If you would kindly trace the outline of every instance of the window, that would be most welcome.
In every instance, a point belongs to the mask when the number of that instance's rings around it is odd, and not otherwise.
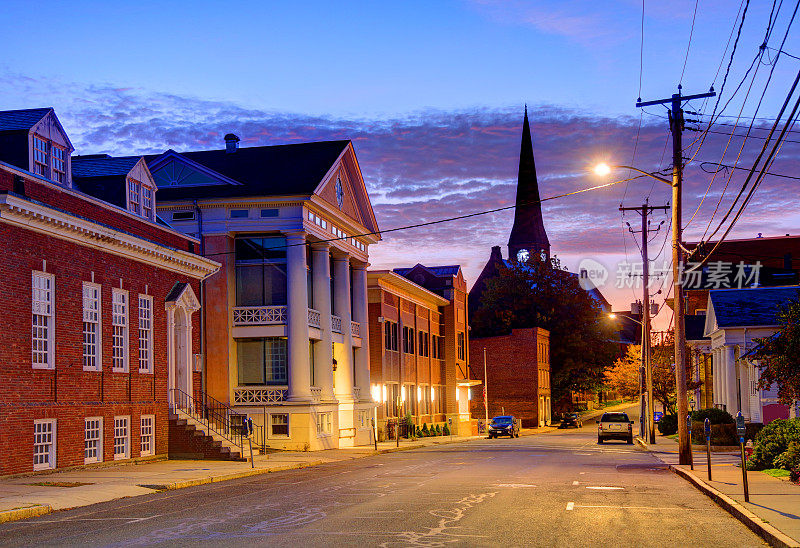
[[[50,177],[50,173],[48,161],[48,154],[49,142],[34,134],[33,139],[33,150],[34,168],[33,170],[35,174],[45,177]]]
[[[440,385],[432,387],[433,393],[432,409],[431,412],[434,413],[444,413],[445,402],[444,401],[444,387]]]
[[[172,213],[172,221],[186,221],[195,219],[195,211],[177,211]]]
[[[278,217],[279,215],[279,209],[261,209],[260,214],[261,218]]]
[[[403,350],[405,353],[414,354],[415,350],[415,342],[414,329],[410,327],[403,327]]]
[[[149,456],[155,453],[154,415],[142,415],[140,418],[140,456]]]
[[[317,413],[316,418],[317,434],[331,434],[331,426],[332,412],[325,412],[323,413]]]
[[[149,296],[140,295],[138,299],[139,342],[139,371],[145,373],[153,373],[153,299]]]
[[[143,186],[142,189],[142,216],[148,219],[153,220],[153,191],[149,187]]]
[[[66,150],[58,145],[51,144],[52,172],[52,179],[60,183],[66,182]]]
[[[140,201],[141,183],[133,179],[128,179],[129,191],[128,210],[136,214],[140,214]]]
[[[112,371],[128,372],[128,324],[128,295],[126,291],[115,289],[112,292]]]
[[[99,285],[93,283],[83,282],[83,370],[94,371],[102,370],[101,353],[101,289]]]
[[[117,460],[130,458],[130,442],[129,417],[114,417],[114,459]]]
[[[243,218],[247,218],[249,214],[249,210],[245,209],[235,209],[230,211],[230,218],[232,219]]]
[[[281,413],[283,414],[270,414],[270,437],[289,437],[289,414]]]
[[[386,320],[384,322],[385,346],[387,350],[396,351],[398,350],[398,323]]]
[[[368,415],[368,411],[364,410],[358,410],[356,418],[356,424],[358,428],[370,428],[371,426]]]
[[[286,239],[280,236],[249,236],[235,239],[236,306],[282,306],[287,304]]]
[[[444,355],[443,346],[444,338],[440,336],[436,335],[431,335],[432,357],[436,359],[444,359]]]
[[[457,336],[457,356],[459,360],[465,360],[465,336],[463,332],[459,332]]]
[[[420,411],[420,415],[426,415],[430,414],[431,390],[428,385],[421,385],[418,389],[418,395]]]
[[[287,338],[273,338],[243,339],[237,340],[238,376],[238,385],[278,385],[287,384]]]
[[[33,467],[36,470],[52,469],[56,467],[56,419],[47,419],[45,420],[34,420],[34,427]]]
[[[418,345],[418,352],[420,356],[429,357],[429,342],[428,333],[419,330],[418,335],[419,340]]]
[[[103,458],[102,429],[103,420],[102,417],[87,417],[85,421],[84,461],[86,464],[91,463],[102,462]]]
[[[35,271],[32,275],[32,367],[37,368],[54,368],[54,363],[54,276],[50,274]]]

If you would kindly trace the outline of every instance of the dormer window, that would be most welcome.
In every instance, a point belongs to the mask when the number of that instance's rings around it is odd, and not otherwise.
[[[34,173],[41,176],[49,178],[50,174],[48,158],[48,142],[38,136],[33,136],[34,158]]]
[[[154,220],[154,191],[148,185],[128,176],[128,210],[133,213],[141,216],[150,220]]]
[[[52,179],[60,183],[66,183],[66,149],[63,148],[55,144],[51,144],[52,166]]]
[[[67,180],[66,172],[67,166],[67,152],[65,148],[48,140],[43,138],[38,135],[33,135],[33,170],[35,174],[51,179],[56,182],[64,184]]]

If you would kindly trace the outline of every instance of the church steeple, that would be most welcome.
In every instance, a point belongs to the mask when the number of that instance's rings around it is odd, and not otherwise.
[[[509,259],[513,260],[518,258],[518,253],[523,250],[527,251],[531,256],[538,256],[543,252],[546,256],[550,257],[550,244],[543,223],[539,192],[532,146],[532,141],[527,112],[527,106],[525,106],[519,164],[515,214],[514,222],[508,244],[509,254]]]

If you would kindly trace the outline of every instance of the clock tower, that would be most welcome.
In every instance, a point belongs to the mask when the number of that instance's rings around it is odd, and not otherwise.
[[[537,179],[532,146],[532,141],[527,111],[525,106],[519,163],[515,213],[514,222],[508,243],[509,259],[513,260],[526,261],[529,257],[540,258],[550,258],[550,244],[544,227]]]

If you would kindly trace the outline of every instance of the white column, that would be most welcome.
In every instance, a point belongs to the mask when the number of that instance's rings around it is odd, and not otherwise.
[[[713,353],[714,388],[713,401],[715,405],[723,403],[723,379],[722,354],[720,349],[715,349]]]
[[[352,400],[353,377],[352,372],[352,341],[349,255],[334,256],[334,303],[335,307],[334,314],[341,317],[343,341],[342,349],[336,357],[337,365],[335,388],[337,399],[347,399]]]
[[[367,264],[353,266],[353,320],[360,323],[361,347],[356,350],[356,371],[355,386],[360,387],[360,399],[369,401],[370,395],[369,327],[368,318],[367,275]]]
[[[735,356],[735,348],[733,345],[725,346],[726,378],[727,411],[734,417],[739,410],[737,403],[736,363]]]
[[[288,401],[311,401],[308,326],[308,297],[305,232],[296,232],[286,234],[287,246],[287,308],[288,322],[287,326],[288,342]]]
[[[314,309],[320,313],[320,319],[322,335],[322,340],[315,344],[315,381],[321,389],[322,400],[334,400],[332,360],[333,359],[332,344],[331,318],[330,261],[329,244],[325,242],[312,244]]]

